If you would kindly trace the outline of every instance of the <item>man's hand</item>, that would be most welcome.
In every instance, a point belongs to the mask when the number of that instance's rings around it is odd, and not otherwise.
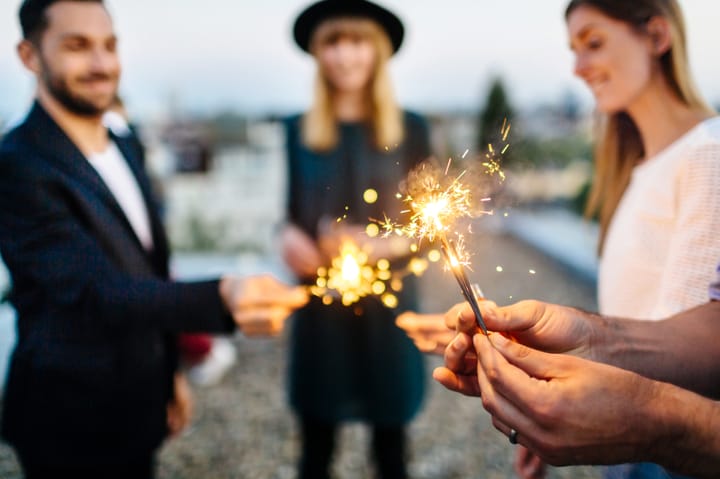
[[[483,318],[489,330],[507,334],[520,343],[543,351],[557,353],[566,353],[592,359],[593,315],[572,308],[536,301],[527,300],[506,307],[499,307],[491,301],[483,301],[479,303]],[[472,335],[478,332],[475,317],[468,303],[461,303],[450,309],[445,315],[445,321],[448,328]]]
[[[444,357],[445,363],[445,367],[436,368],[433,373],[433,378],[447,388],[468,396],[481,396],[481,391],[478,379],[477,368],[478,361],[473,344],[472,337],[460,331],[446,348]]]
[[[241,332],[248,336],[270,336],[279,334],[282,330],[286,319],[292,311],[306,304],[308,300],[308,295],[306,289],[299,287],[292,287],[280,282],[269,274],[244,278],[223,277],[220,283],[220,293],[228,310],[232,315]]]
[[[416,346],[421,352],[442,355],[445,349],[455,336],[455,331],[449,330],[446,326],[442,315],[436,314],[421,314],[409,311],[401,314],[396,318],[396,323],[414,342]]]
[[[483,400],[483,406],[493,417],[493,425],[507,436],[512,428],[518,432],[518,441],[552,465],[581,464],[607,464],[656,459],[652,453],[670,431],[667,420],[662,415],[666,402],[675,400],[666,388],[679,389],[650,380],[628,371],[567,355],[544,353],[516,343],[498,334],[491,334],[490,339],[478,334],[472,340],[478,355],[477,377]]]
[[[170,437],[176,437],[190,424],[192,416],[194,403],[190,387],[184,374],[177,372],[174,377],[174,392],[173,399],[167,406],[167,422]]]

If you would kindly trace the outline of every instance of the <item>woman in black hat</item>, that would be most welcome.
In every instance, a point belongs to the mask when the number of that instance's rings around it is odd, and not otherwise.
[[[324,0],[309,6],[296,20],[293,34],[298,45],[316,59],[318,72],[313,101],[309,110],[286,121],[289,168],[289,223],[282,235],[284,259],[299,278],[313,284],[319,267],[326,266],[338,250],[320,245],[327,244],[319,226],[325,218],[347,217],[340,226],[345,233],[364,231],[369,219],[398,212],[401,203],[394,197],[406,172],[429,155],[428,127],[421,117],[401,110],[395,101],[387,69],[389,58],[399,49],[403,38],[403,25],[394,14],[375,4],[360,0]],[[338,425],[344,421],[360,420],[373,425],[373,453],[379,477],[397,479],[406,477],[404,427],[419,410],[424,391],[424,368],[422,356],[402,330],[395,325],[396,310],[387,307],[376,297],[366,297],[350,307],[337,303],[325,306],[318,297],[297,314],[292,328],[289,376],[290,402],[299,417],[303,439],[299,479],[327,478]],[[374,255],[402,262],[400,257],[409,253],[407,246],[390,252],[391,241],[373,241]],[[415,286],[412,280],[406,280],[396,309],[414,308]],[[377,192],[377,201],[364,201],[364,191]],[[366,234],[353,234],[355,241],[372,242]]]

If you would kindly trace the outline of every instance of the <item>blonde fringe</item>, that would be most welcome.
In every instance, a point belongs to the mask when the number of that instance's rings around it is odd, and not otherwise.
[[[314,53],[318,45],[322,43],[322,37],[346,31],[368,36],[375,46],[377,54],[377,65],[366,94],[370,105],[369,112],[376,148],[382,149],[400,144],[404,138],[403,116],[394,94],[387,65],[392,53],[391,41],[381,27],[371,20],[342,18],[325,21],[317,30],[311,43],[311,49]],[[331,87],[319,68],[316,77],[312,104],[302,119],[302,137],[304,145],[315,151],[330,151],[338,144],[338,122],[334,112]]]

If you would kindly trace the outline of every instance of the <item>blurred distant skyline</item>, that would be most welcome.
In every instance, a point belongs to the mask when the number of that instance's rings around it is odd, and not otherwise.
[[[132,115],[142,119],[165,112],[170,104],[181,112],[208,113],[231,110],[249,113],[285,113],[303,109],[308,103],[314,75],[313,59],[301,52],[292,41],[291,28],[295,17],[309,2],[299,0],[105,0],[116,23],[124,71],[120,89]],[[572,75],[572,56],[568,47],[563,15],[567,0],[386,0],[381,3],[400,15],[406,26],[405,44],[391,65],[398,97],[404,106],[424,111],[475,110],[482,104],[489,81],[496,74],[505,80],[513,105],[520,110],[558,102],[571,91],[585,106],[590,108],[592,100],[584,85]],[[691,65],[702,92],[713,105],[720,105],[720,62],[718,58],[720,3],[716,0],[681,0],[688,28]],[[21,66],[14,49],[20,37],[17,15],[20,0],[0,0],[0,119],[16,118],[27,110],[34,88],[34,80]]]

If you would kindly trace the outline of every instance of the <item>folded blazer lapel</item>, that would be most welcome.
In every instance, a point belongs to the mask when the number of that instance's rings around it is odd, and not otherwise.
[[[161,219],[159,215],[158,205],[148,176],[144,170],[144,166],[142,146],[137,138],[131,136],[125,137],[119,137],[110,132],[110,134],[127,162],[140,188],[147,210],[153,238],[154,249],[156,253],[160,255],[162,262],[166,262],[168,253],[168,248],[167,239]]]
[[[115,197],[96,170],[73,142],[41,106],[36,102],[28,117],[26,124],[30,127],[36,144],[48,156],[54,159],[61,169],[86,186],[102,201],[106,204],[123,224],[135,241],[140,250],[145,251],[140,241]],[[150,217],[154,214],[152,204],[148,202],[147,192],[142,191]],[[137,172],[132,165],[132,160],[130,160],[131,168],[136,178],[138,178]],[[142,180],[138,179],[141,190],[145,190]],[[127,155],[127,152],[121,149],[122,154]]]

